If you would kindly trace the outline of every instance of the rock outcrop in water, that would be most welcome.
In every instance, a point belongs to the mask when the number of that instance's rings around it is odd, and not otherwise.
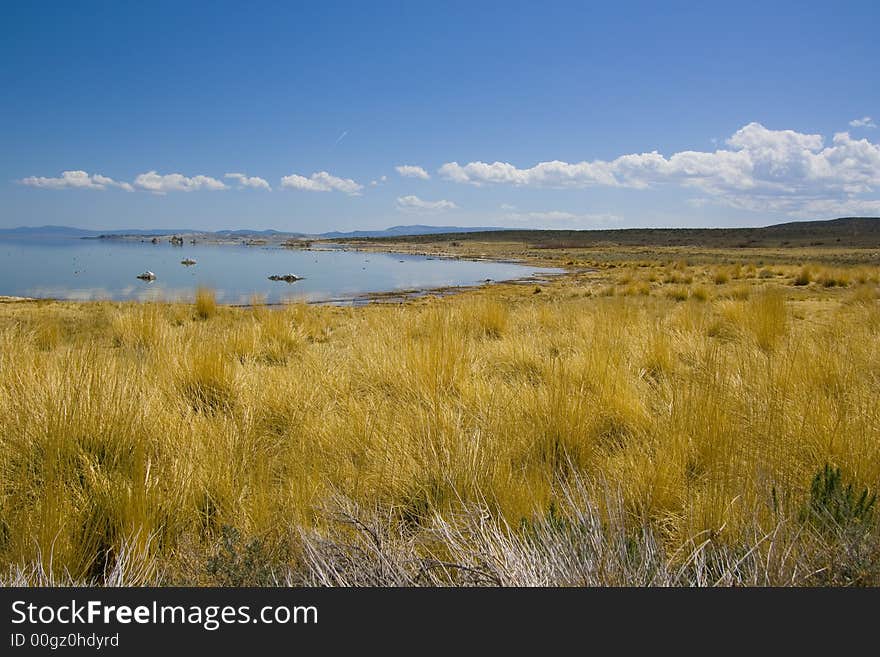
[[[183,259],[185,260],[181,260],[181,264],[182,264],[188,267],[196,264],[198,263],[194,259],[188,258]]]
[[[288,273],[283,275],[279,274],[271,275],[267,279],[274,281],[283,281],[289,283],[293,283],[304,278],[293,274]]]

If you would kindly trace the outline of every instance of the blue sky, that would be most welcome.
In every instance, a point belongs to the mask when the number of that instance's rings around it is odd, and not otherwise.
[[[199,229],[260,228],[314,232],[418,223],[560,228],[753,225],[855,214],[880,216],[880,48],[878,3],[764,3],[458,3],[2,3],[0,21],[0,227],[53,224],[100,228],[190,227]]]

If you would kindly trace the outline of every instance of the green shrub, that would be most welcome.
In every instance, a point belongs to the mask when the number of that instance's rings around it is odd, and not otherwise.
[[[265,545],[260,539],[254,539],[242,547],[241,535],[237,528],[225,524],[221,530],[221,545],[219,551],[213,556],[209,558],[206,567],[207,574],[220,586],[240,587],[245,586],[268,586],[274,584],[273,570],[271,566],[271,560]]]
[[[810,522],[822,529],[846,529],[854,525],[864,526],[867,530],[872,526],[874,518],[874,507],[876,500],[876,494],[871,494],[868,488],[863,488],[859,493],[852,483],[844,485],[840,468],[835,468],[826,463],[822,470],[816,473],[811,484],[810,499],[804,514]]]

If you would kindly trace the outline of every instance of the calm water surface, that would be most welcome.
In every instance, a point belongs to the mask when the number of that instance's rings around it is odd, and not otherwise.
[[[298,298],[311,301],[350,300],[363,294],[456,286],[474,286],[490,279],[497,281],[556,273],[560,270],[497,262],[483,262],[337,250],[323,251],[304,251],[271,247],[186,244],[182,247],[160,244],[103,240],[58,239],[54,240],[0,240],[0,295],[42,297],[75,300],[104,299],[120,300],[141,299],[191,300],[197,287],[203,285],[216,289],[218,300],[224,303],[248,303],[254,294],[262,295],[269,303]],[[292,273],[305,278],[292,284],[267,280],[268,275]],[[135,278],[146,270],[154,272],[158,278],[150,283]],[[196,260],[196,265],[188,267],[180,263],[185,258]]]

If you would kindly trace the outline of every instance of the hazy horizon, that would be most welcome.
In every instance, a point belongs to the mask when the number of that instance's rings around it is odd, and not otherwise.
[[[443,225],[439,224],[411,223],[413,224],[398,224],[375,228],[371,227],[342,230],[331,228],[318,232],[311,233],[304,231],[283,230],[272,226],[247,228],[235,227],[222,227],[214,229],[197,229],[187,226],[151,226],[143,228],[127,226],[116,228],[107,227],[85,228],[81,226],[50,224],[40,224],[5,227],[0,227],[0,231],[6,230],[29,229],[35,230],[56,228],[96,232],[121,233],[128,231],[147,231],[165,234],[186,231],[212,233],[247,231],[257,233],[271,231],[282,233],[300,233],[306,235],[317,235],[330,233],[371,232],[387,231],[398,228],[435,228],[442,229],[481,228],[489,230],[547,230],[542,228],[524,227],[472,226]],[[787,221],[728,227],[722,226],[689,226],[685,227],[653,226],[649,225],[634,227],[621,226],[604,228],[596,227],[586,227],[563,229],[559,230],[658,230],[682,228],[702,230],[711,229],[740,228],[746,229],[763,228],[786,223],[796,223],[833,221],[841,219],[870,219],[880,221],[880,216],[830,217],[826,219],[811,219],[805,220],[791,219]]]

